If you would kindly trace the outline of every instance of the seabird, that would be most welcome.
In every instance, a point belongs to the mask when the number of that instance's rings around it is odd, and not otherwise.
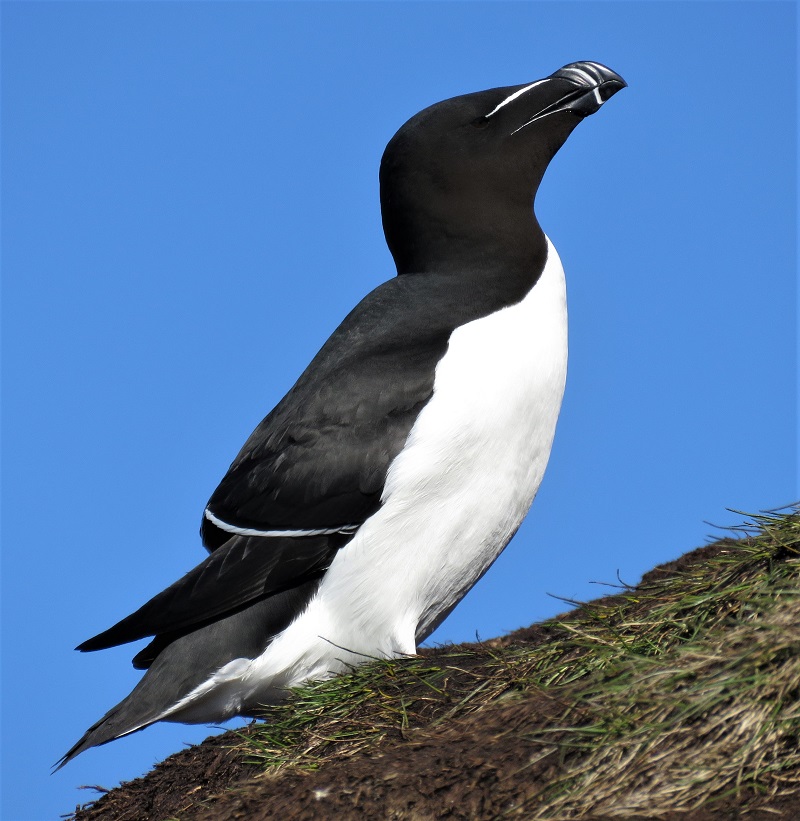
[[[132,692],[89,729],[58,763],[59,768],[83,751],[162,721],[215,724],[237,715],[255,716],[261,706],[281,700],[292,686],[341,673],[371,658],[412,655],[491,565],[518,529],[537,492],[549,457],[565,383],[567,360],[567,317],[564,274],[558,254],[538,224],[532,205],[547,165],[578,123],[626,85],[619,75],[597,62],[573,62],[539,81],[463,95],[435,104],[412,117],[388,143],[379,169],[383,228],[398,274],[366,296],[334,332],[292,388],[249,437],[205,509],[200,533],[210,555],[198,566],[122,621],[76,648],[89,652],[153,636],[132,662],[146,673]]]

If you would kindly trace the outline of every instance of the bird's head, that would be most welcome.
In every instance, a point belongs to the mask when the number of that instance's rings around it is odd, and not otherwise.
[[[425,109],[405,123],[388,144],[380,166],[381,200],[385,235],[400,273],[424,270],[431,265],[440,265],[439,255],[461,265],[456,247],[478,246],[483,238],[513,237],[522,222],[533,220],[532,204],[547,165],[579,122],[626,85],[619,75],[599,63],[584,61],[567,65],[546,78],[527,84],[493,89],[452,98]]]

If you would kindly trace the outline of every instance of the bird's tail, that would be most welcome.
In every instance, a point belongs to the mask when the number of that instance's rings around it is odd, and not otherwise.
[[[146,727],[158,720],[157,715],[149,718],[143,716],[136,718],[136,689],[129,696],[104,715],[101,719],[91,726],[81,738],[53,767],[53,772],[57,771],[78,755],[91,747],[101,745]]]
[[[167,720],[188,723],[216,723],[231,717],[229,708],[219,703],[235,703],[237,698],[229,699],[221,692],[218,700],[212,692],[223,682],[215,677],[221,668],[238,659],[246,663],[263,653],[276,635],[285,629],[295,615],[305,607],[320,583],[314,580],[254,603],[240,611],[177,637],[163,634],[137,655],[139,666],[150,665],[146,673],[131,693],[96,722],[54,766],[55,772],[86,749],[103,744],[142,729],[160,720]]]

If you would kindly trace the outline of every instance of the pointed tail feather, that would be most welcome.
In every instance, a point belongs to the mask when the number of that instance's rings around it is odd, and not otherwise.
[[[89,728],[81,738],[53,767],[52,772],[55,773],[71,760],[89,748],[102,745],[121,737],[145,728],[155,722],[157,718],[146,720],[138,725],[130,721],[130,716],[126,722],[125,709],[126,704],[134,693],[107,713],[102,718]]]
[[[160,720],[175,720],[190,723],[213,723],[229,719],[229,714],[215,713],[212,700],[207,712],[192,710],[191,718],[185,719],[185,713],[173,713],[173,708],[194,690],[207,681],[222,667],[235,659],[255,659],[268,647],[272,639],[286,628],[307,605],[319,586],[319,581],[314,580],[255,603],[245,609],[179,637],[165,646],[148,646],[136,658],[145,654],[149,668],[132,692],[91,727],[83,736],[54,766],[54,772],[84,751],[142,729]]]

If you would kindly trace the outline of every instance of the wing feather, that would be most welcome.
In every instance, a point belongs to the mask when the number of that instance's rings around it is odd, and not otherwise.
[[[286,396],[251,434],[206,507],[216,517],[237,528],[298,531],[357,526],[377,510],[390,463],[402,448],[419,413],[432,394],[436,365],[445,353],[451,332],[459,320],[459,311],[432,311],[431,284],[423,277],[392,279],[370,295],[344,320]],[[205,546],[213,551],[230,537],[205,517],[201,529]]]
[[[233,537],[225,545],[172,585],[151,599],[139,609],[107,630],[79,645],[78,651],[90,651],[103,649],[154,635],[169,634],[178,635],[238,610],[257,600],[298,586],[322,575],[329,565],[336,551],[352,537],[334,535],[298,538]]]

